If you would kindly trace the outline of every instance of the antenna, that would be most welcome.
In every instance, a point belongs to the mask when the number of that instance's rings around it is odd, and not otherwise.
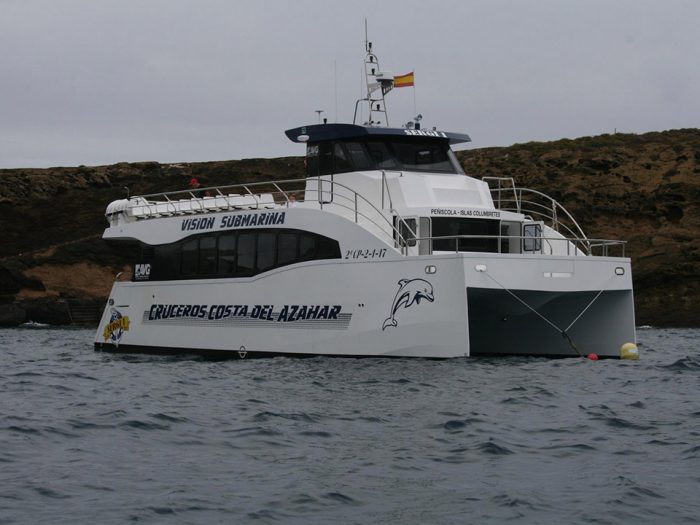
[[[337,72],[337,61],[338,60],[334,59],[334,97],[335,109],[334,120],[337,124],[338,120],[338,95]]]
[[[365,19],[365,49],[366,53],[364,61],[364,70],[367,93],[365,97],[357,100],[356,103],[353,124],[357,122],[357,112],[360,102],[366,102],[368,107],[368,116],[365,125],[382,125],[389,126],[388,115],[385,103],[385,95],[394,88],[394,79],[391,73],[387,71],[381,71],[377,55],[372,50],[372,42],[368,41],[367,28],[367,19]]]
[[[317,113],[318,117],[318,122],[320,125],[321,121],[321,114],[325,112],[326,111],[322,109],[318,109],[314,111]]]
[[[364,19],[365,33],[365,50],[368,51],[369,51],[370,47],[368,40],[368,39],[367,19],[367,18]]]

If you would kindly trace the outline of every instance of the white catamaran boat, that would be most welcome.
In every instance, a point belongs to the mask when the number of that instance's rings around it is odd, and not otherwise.
[[[96,350],[223,354],[235,356],[304,355],[450,358],[459,356],[496,355],[576,356],[595,353],[602,357],[619,357],[622,344],[636,342],[630,259],[624,257],[624,241],[589,239],[560,203],[535,190],[517,187],[513,179],[466,176],[449,146],[470,141],[467,135],[422,128],[418,117],[402,128],[389,127],[384,96],[393,88],[393,76],[381,71],[370,42],[366,44],[367,96],[354,107],[368,107],[365,124],[322,124],[287,130],[290,140],[306,145],[306,178],[138,196],[109,204],[104,239],[141,244],[141,254],[128,281],[123,274],[116,279],[96,335]]]

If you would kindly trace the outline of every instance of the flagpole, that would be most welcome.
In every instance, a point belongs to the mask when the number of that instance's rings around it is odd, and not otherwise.
[[[413,99],[414,111],[414,115],[417,115],[416,103],[415,84],[415,69],[413,69],[414,80],[413,85]]]

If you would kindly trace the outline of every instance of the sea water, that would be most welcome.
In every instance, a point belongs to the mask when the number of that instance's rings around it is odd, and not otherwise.
[[[416,359],[275,359],[213,361],[194,357],[166,357],[96,353],[92,347],[93,330],[24,328],[0,331],[0,523],[119,523],[130,521],[153,523],[506,523],[698,523],[700,511],[700,330],[639,329],[640,361],[522,358],[428,360]]]

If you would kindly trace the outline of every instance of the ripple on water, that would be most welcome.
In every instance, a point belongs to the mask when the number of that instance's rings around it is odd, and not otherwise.
[[[520,396],[518,397],[508,397],[501,400],[501,404],[508,405],[529,405],[533,404],[533,400],[528,396]]]
[[[533,502],[522,497],[519,497],[508,494],[499,494],[492,497],[491,501],[500,507],[513,508],[519,508],[523,507],[532,510],[540,510],[541,506]]]
[[[515,453],[505,446],[497,443],[492,439],[488,440],[488,441],[478,444],[476,448],[482,453],[487,455],[498,456],[503,456]]]
[[[81,419],[70,419],[66,421],[73,429],[89,430],[87,429],[111,429],[116,428],[117,424],[109,424],[92,422],[87,420]]]
[[[267,411],[259,412],[252,417],[252,420],[262,422],[270,421],[276,419],[283,419],[311,423],[319,421],[321,417],[312,415],[305,413],[278,413]]]
[[[647,425],[639,423],[634,423],[620,417],[597,417],[592,419],[601,421],[607,425],[614,428],[624,429],[645,430],[652,430],[656,428],[654,425]]]
[[[50,488],[41,486],[35,486],[31,488],[36,492],[36,493],[45,498],[56,499],[66,499],[70,498],[70,495],[66,494]]]
[[[664,365],[659,365],[659,368],[671,371],[695,371],[700,370],[700,358],[692,356],[686,356],[670,364]]]
[[[277,436],[281,436],[282,432],[266,427],[258,426],[253,427],[248,427],[231,429],[227,429],[222,432],[236,434],[241,437],[258,436],[270,437]]]
[[[4,430],[11,432],[15,432],[23,434],[41,434],[41,429],[29,426],[12,425],[5,428]]]
[[[181,417],[163,413],[155,413],[151,414],[147,414],[152,418],[173,423],[184,423],[189,422],[189,419],[185,417]]]
[[[332,438],[334,436],[332,433],[324,431],[303,431],[298,433],[298,435],[302,436],[311,437]]]
[[[48,434],[56,434],[60,436],[71,438],[76,438],[80,437],[80,435],[66,430],[61,428],[51,426],[47,426],[42,429]]]
[[[169,430],[171,429],[170,425],[166,424],[155,423],[155,422],[132,419],[119,423],[118,427],[127,428],[131,428],[141,430]]]
[[[466,421],[454,420],[450,420],[442,425],[445,430],[452,432],[459,431],[466,427],[467,425]]]
[[[27,371],[24,371],[15,373],[10,373],[8,377],[43,377],[44,375],[43,373]]]
[[[345,505],[355,506],[359,505],[359,502],[353,498],[347,495],[340,492],[328,492],[320,496],[326,500],[335,503],[339,503]]]
[[[689,448],[683,451],[683,455],[687,458],[696,458],[700,457],[700,445],[696,445]]]

